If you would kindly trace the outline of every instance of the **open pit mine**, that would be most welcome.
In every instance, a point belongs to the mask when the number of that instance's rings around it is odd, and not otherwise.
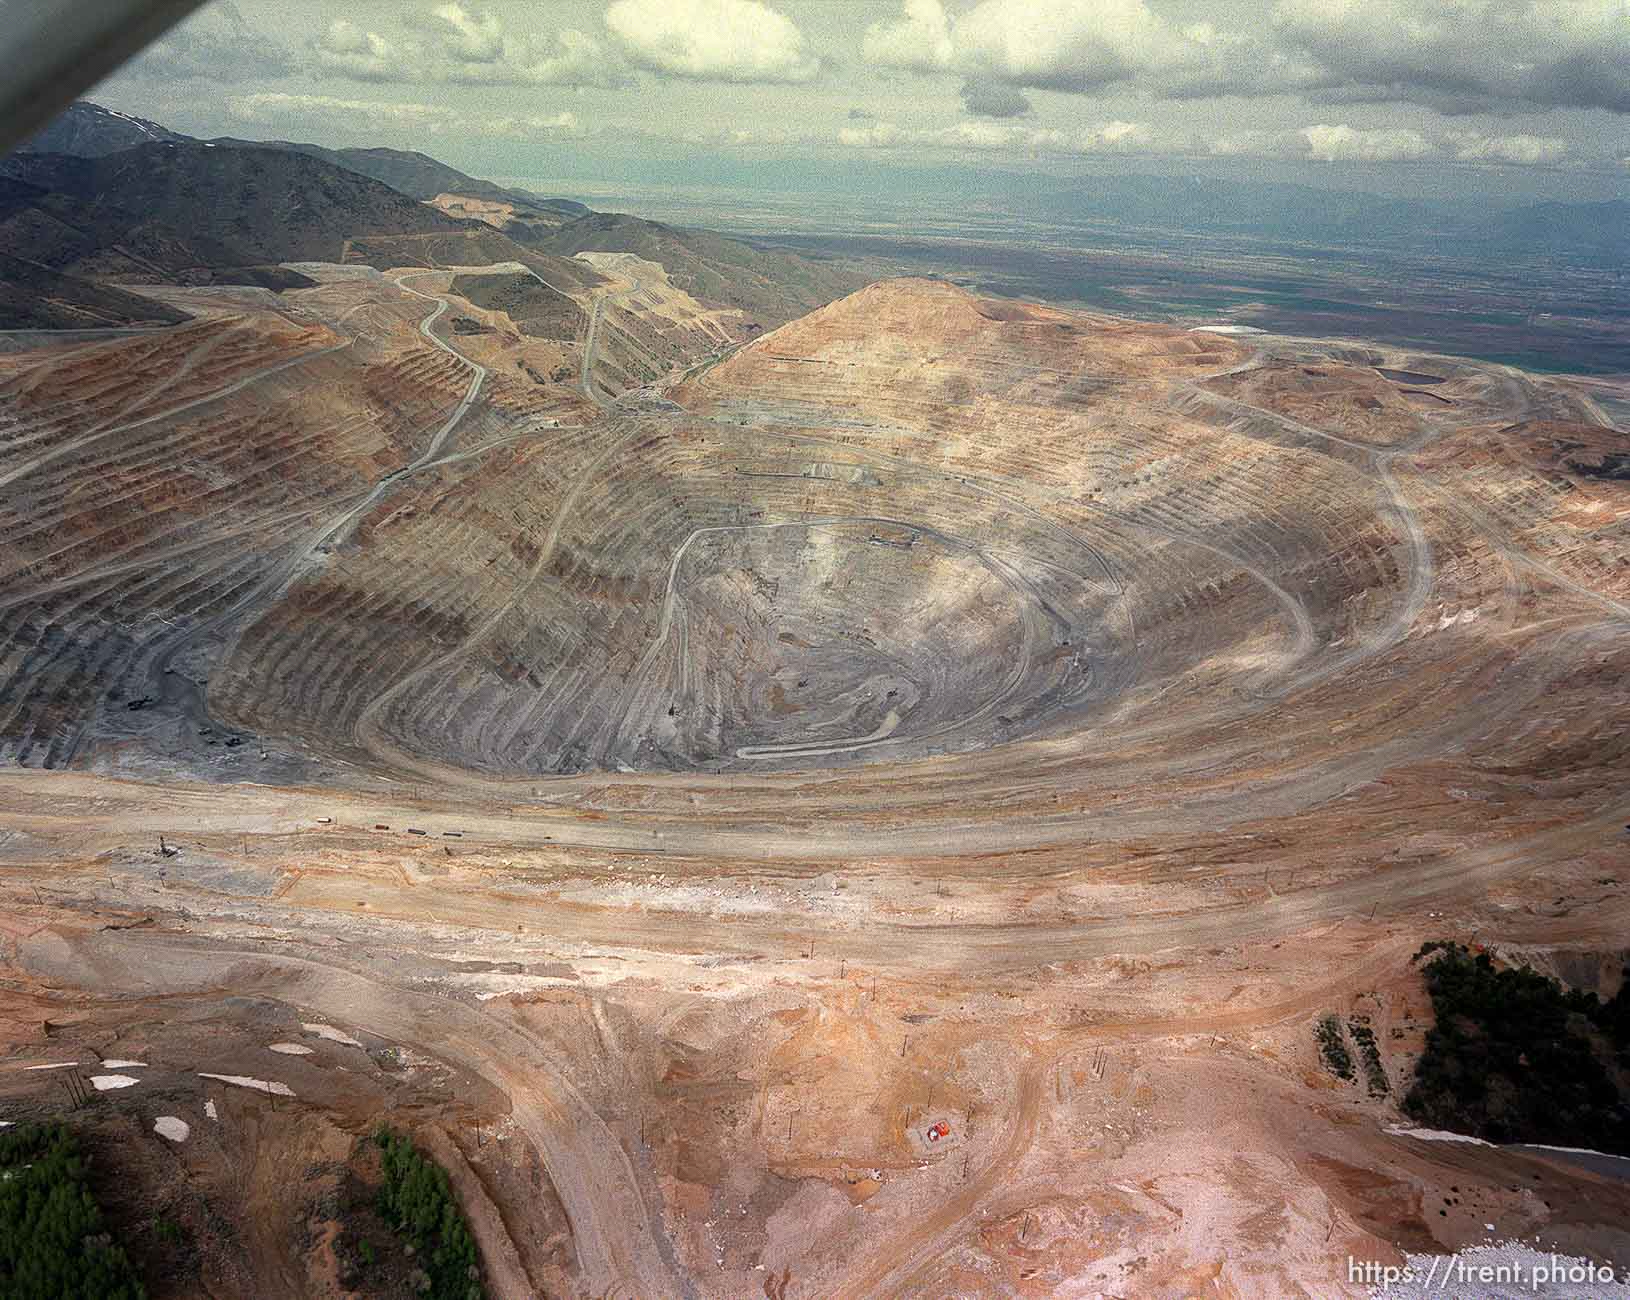
[[[1480,944],[1587,987],[1616,988],[1630,910],[1630,495],[1624,475],[1627,390],[1373,345],[1147,324],[995,298],[932,280],[885,280],[762,334],[631,254],[583,253],[566,279],[514,262],[439,270],[300,263],[309,288],[151,287],[189,320],[164,328],[8,336],[0,348],[0,1119],[46,1118],[68,1105],[99,1133],[137,1245],[162,1216],[190,1242],[169,1295],[370,1295],[341,1206],[360,1137],[387,1121],[447,1170],[493,1296],[794,1298],[1365,1295],[1349,1266],[1514,1239],[1571,1254],[1627,1251],[1625,1182],[1558,1153],[1428,1139],[1399,1110],[1434,1016],[1416,952],[1428,939]],[[1333,1072],[1320,1033],[1347,1042],[1362,1068]]]

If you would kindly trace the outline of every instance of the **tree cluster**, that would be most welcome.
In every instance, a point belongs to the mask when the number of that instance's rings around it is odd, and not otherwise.
[[[477,1251],[443,1170],[417,1152],[411,1140],[381,1127],[373,1137],[381,1151],[384,1179],[378,1198],[378,1209],[383,1218],[408,1242],[430,1282],[425,1293],[435,1300],[483,1300]]]
[[[1436,1017],[1403,1109],[1414,1118],[1432,1126],[1504,1143],[1521,1142],[1581,1147],[1630,1156],[1630,979],[1611,1001],[1567,988],[1529,968],[1497,969],[1486,953],[1473,954],[1459,945],[1437,943],[1421,951],[1435,953],[1424,970]]]
[[[147,1293],[126,1255],[105,1230],[102,1213],[86,1182],[86,1163],[74,1134],[62,1124],[30,1124],[0,1133],[0,1297],[50,1297],[54,1300],[146,1300]]]

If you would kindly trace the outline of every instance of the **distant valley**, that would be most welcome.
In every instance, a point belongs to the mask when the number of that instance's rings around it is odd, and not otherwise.
[[[830,258],[764,249],[721,236],[593,211],[574,200],[535,194],[471,177],[422,154],[388,149],[330,149],[314,144],[190,139],[160,125],[81,102],[23,149],[0,161],[0,329],[113,327],[176,320],[175,310],[149,306],[119,286],[146,284],[246,284],[276,290],[312,283],[279,263],[321,261],[385,267],[520,264],[565,289],[583,289],[599,279],[575,253],[631,253],[665,262],[675,284],[710,305],[739,312],[744,336],[773,327],[863,285],[869,277]]]

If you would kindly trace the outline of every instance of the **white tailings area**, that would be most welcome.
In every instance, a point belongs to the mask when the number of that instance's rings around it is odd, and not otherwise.
[[[291,1097],[295,1095],[287,1084],[275,1081],[267,1081],[245,1076],[232,1076],[200,1072],[198,1077],[219,1081],[230,1085],[259,1091],[269,1094]]]
[[[317,1023],[302,1023],[302,1029],[327,1040],[359,1048],[363,1047],[362,1043],[353,1037],[329,1025]]]

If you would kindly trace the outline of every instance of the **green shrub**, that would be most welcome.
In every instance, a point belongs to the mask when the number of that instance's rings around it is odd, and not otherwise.
[[[1320,1045],[1321,1056],[1327,1069],[1338,1078],[1350,1081],[1355,1077],[1351,1058],[1343,1038],[1340,1020],[1331,1013],[1321,1018],[1316,1029],[1316,1035]]]
[[[1348,1028],[1354,1042],[1357,1046],[1364,1066],[1369,1094],[1374,1098],[1390,1093],[1390,1084],[1380,1057],[1377,1042],[1367,1016],[1356,1016],[1349,1017]]]
[[[445,1171],[419,1154],[408,1137],[396,1135],[383,1127],[375,1131],[374,1140],[381,1150],[384,1178],[377,1205],[382,1216],[412,1246],[416,1260],[430,1278],[429,1296],[434,1300],[479,1300],[484,1294],[479,1282],[479,1263],[476,1248],[453,1195]]]
[[[0,1295],[8,1297],[50,1297],[54,1300],[145,1300],[146,1292],[126,1255],[105,1232],[101,1210],[86,1185],[85,1164],[75,1136],[64,1125],[28,1125],[0,1133]]]

